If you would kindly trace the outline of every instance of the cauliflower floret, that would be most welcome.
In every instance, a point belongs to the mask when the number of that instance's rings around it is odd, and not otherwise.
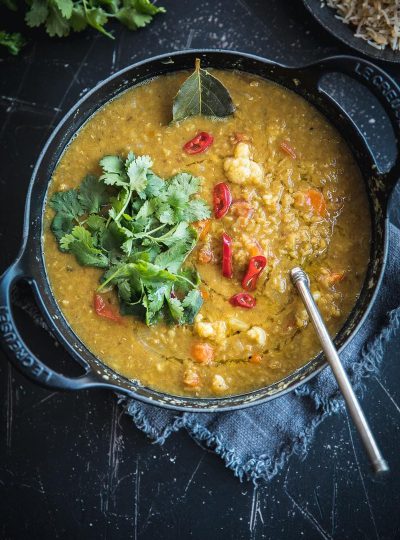
[[[223,321],[218,321],[214,323],[213,324],[215,335],[215,341],[219,343],[221,343],[225,340],[227,332],[227,326],[225,322]]]
[[[194,330],[199,336],[203,338],[207,338],[221,344],[225,340],[227,332],[227,324],[223,321],[217,321],[212,323],[199,321],[199,322],[195,321]]]
[[[228,324],[230,328],[233,332],[240,331],[246,331],[249,327],[248,323],[245,322],[239,319],[233,317],[228,319]]]
[[[224,170],[227,177],[231,182],[239,184],[249,183],[253,183],[257,184],[262,182],[264,176],[262,167],[257,163],[251,159],[249,145],[243,142],[239,142],[234,149],[234,156],[226,158],[224,161]]]
[[[256,326],[254,326],[249,330],[247,332],[247,336],[258,345],[260,346],[264,346],[266,342],[266,333],[264,329],[260,327]]]
[[[228,386],[225,380],[221,375],[215,374],[213,377],[212,383],[212,387],[215,392],[217,392],[224,391],[228,389]]]
[[[211,338],[215,336],[215,332],[212,324],[208,322],[195,322],[195,330],[200,337],[207,338]]]

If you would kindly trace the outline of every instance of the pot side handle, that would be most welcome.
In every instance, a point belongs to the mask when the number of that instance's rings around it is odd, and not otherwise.
[[[29,279],[22,267],[19,258],[15,263],[10,266],[0,278],[0,346],[12,364],[31,380],[47,388],[59,390],[78,390],[98,385],[92,376],[90,371],[86,371],[82,376],[75,378],[71,378],[63,375],[51,369],[39,360],[30,350],[25,343],[18,330],[13,316],[11,304],[11,291],[14,284],[21,279]]]
[[[396,145],[397,153],[395,161],[390,170],[381,176],[389,195],[400,177],[400,86],[391,76],[378,66],[364,59],[350,56],[332,56],[305,67],[307,70],[314,71],[319,80],[322,75],[332,71],[345,74],[358,81],[368,88],[375,96],[383,107],[392,125],[396,141]]]

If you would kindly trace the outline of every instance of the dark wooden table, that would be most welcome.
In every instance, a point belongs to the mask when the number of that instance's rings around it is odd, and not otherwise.
[[[384,481],[372,478],[356,435],[346,416],[333,416],[319,428],[305,461],[293,456],[289,468],[267,484],[240,483],[217,456],[198,447],[184,432],[173,435],[162,447],[152,444],[121,412],[112,393],[91,390],[77,394],[51,393],[30,383],[0,357],[0,539],[106,538],[143,540],[280,538],[291,539],[400,539],[399,418],[400,335],[396,336],[387,346],[381,374],[368,380],[362,403],[393,471]],[[298,1],[269,0],[165,1],[169,13],[158,17],[150,27],[135,34],[115,27],[115,42],[89,31],[63,40],[47,38],[40,30],[28,32],[30,43],[19,57],[4,56],[0,61],[0,214],[1,272],[15,258],[21,238],[23,207],[30,174],[36,158],[52,128],[78,97],[111,73],[135,61],[162,52],[193,47],[220,47],[257,53],[290,64],[298,64],[339,52],[348,52],[315,24]],[[394,153],[387,124],[381,120],[379,109],[367,94],[347,89],[345,80],[331,82],[331,89],[348,105],[362,129],[366,131],[383,163]],[[73,369],[64,354],[41,329],[17,308],[19,319],[32,346],[44,359],[68,371]],[[17,16],[0,11],[1,27],[21,28]]]

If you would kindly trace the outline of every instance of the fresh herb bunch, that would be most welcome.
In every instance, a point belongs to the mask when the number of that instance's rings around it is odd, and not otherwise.
[[[156,6],[149,0],[26,0],[28,7],[25,16],[25,22],[30,27],[38,27],[44,25],[47,33],[51,36],[65,37],[72,32],[79,32],[90,26],[108,37],[115,38],[105,27],[109,21],[116,20],[132,30],[144,27],[151,22],[155,14],[165,12],[165,8]],[[0,45],[5,45],[14,55],[22,47],[21,34],[9,34],[0,31]],[[0,0],[0,4],[16,12],[18,6],[16,0]]]
[[[119,297],[121,314],[134,314],[141,318],[149,325],[162,321],[175,324],[192,323],[202,304],[202,299],[199,289],[200,280],[196,270],[183,264],[197,242],[197,231],[189,224],[210,217],[210,210],[207,204],[197,197],[201,180],[187,173],[180,173],[167,180],[163,180],[151,171],[152,162],[149,156],[138,156],[130,152],[125,162],[120,156],[106,156],[99,162],[103,172],[100,178],[90,175],[86,177],[79,188],[55,193],[50,200],[50,206],[56,211],[51,227],[62,251],[72,253],[81,265],[97,267],[106,269],[97,292],[116,288]]]

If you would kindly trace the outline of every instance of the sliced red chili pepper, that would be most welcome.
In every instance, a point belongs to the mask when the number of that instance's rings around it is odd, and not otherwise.
[[[215,218],[219,219],[226,215],[231,205],[232,201],[232,195],[228,185],[224,181],[214,186],[213,194],[214,212]]]
[[[119,314],[110,306],[106,302],[101,294],[95,293],[93,299],[94,307],[96,314],[104,318],[117,322],[121,322],[121,318]]]
[[[267,263],[266,257],[261,255],[252,257],[250,260],[247,271],[242,281],[242,287],[246,290],[255,290],[257,281],[261,273],[265,267]]]
[[[256,299],[251,295],[247,293],[238,293],[231,297],[229,301],[232,305],[236,307],[240,307],[248,309],[251,309],[255,307],[256,303]]]
[[[225,233],[223,233],[222,238],[222,275],[228,278],[232,278],[233,274],[232,259],[232,239]]]
[[[214,139],[212,135],[205,132],[199,132],[194,138],[190,140],[183,146],[183,150],[188,154],[196,154],[201,153],[207,150],[213,143]]]

